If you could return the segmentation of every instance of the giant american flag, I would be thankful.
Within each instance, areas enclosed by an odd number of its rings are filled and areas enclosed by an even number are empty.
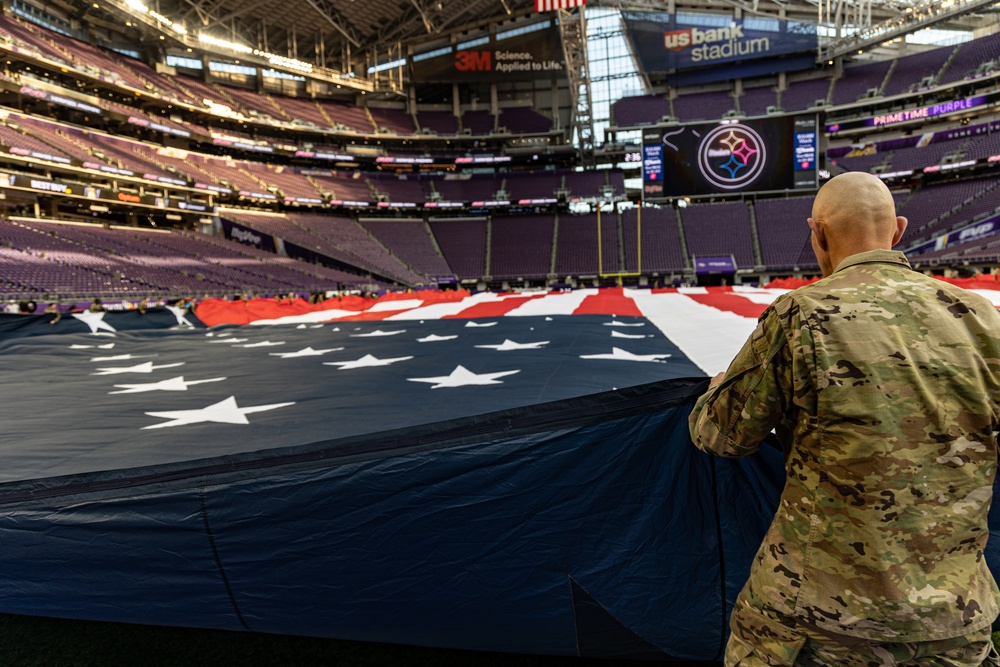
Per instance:
[[[604,289],[506,294],[427,291],[368,299],[352,296],[312,305],[300,300],[205,301],[192,313],[177,308],[69,315],[53,326],[48,315],[0,315],[0,403],[5,407],[0,456],[0,612],[293,634],[526,653],[718,660],[725,641],[728,615],[784,483],[780,452],[766,448],[746,461],[723,461],[694,450],[687,435],[686,417],[707,376],[723,370],[780,290],[730,287],[658,290]],[[995,285],[983,282],[978,289],[1000,305]]]

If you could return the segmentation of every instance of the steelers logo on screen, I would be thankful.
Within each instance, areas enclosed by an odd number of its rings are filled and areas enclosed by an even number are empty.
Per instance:
[[[716,187],[725,190],[734,190],[748,187],[763,174],[767,156],[764,143],[760,135],[753,129],[745,125],[736,123],[718,126],[707,133],[702,140],[698,150],[698,161],[699,169],[704,178]]]

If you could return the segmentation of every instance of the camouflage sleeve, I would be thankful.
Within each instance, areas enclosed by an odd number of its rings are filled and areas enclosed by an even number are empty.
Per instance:
[[[763,313],[755,330],[730,365],[723,379],[699,398],[689,418],[689,427],[694,444],[703,451],[725,457],[742,457],[756,452],[764,438],[781,423],[792,402],[793,381],[791,353],[777,302]]]

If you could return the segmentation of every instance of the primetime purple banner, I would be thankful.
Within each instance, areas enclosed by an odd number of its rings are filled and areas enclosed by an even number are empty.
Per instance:
[[[662,12],[622,12],[626,27],[644,71],[657,72],[680,70],[755,59],[770,58],[788,54],[814,51],[817,45],[816,26],[799,22],[759,18],[734,19],[716,15],[674,14]]]

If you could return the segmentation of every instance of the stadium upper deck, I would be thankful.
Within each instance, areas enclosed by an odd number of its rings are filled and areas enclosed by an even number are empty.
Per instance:
[[[797,217],[809,197],[753,198],[642,211],[643,226],[635,209],[606,208],[600,229],[595,215],[573,216],[567,208],[575,201],[621,201],[629,197],[622,171],[577,172],[556,118],[519,105],[500,106],[497,115],[459,103],[449,111],[412,105],[287,96],[159,70],[121,55],[53,33],[10,15],[0,20],[10,60],[0,83],[0,160],[8,166],[3,183],[12,209],[55,217],[101,217],[118,223],[198,226],[209,221],[230,238],[270,238],[271,247],[328,267],[332,274],[274,282],[273,293],[296,283],[301,291],[315,285],[371,283],[428,284],[440,278],[515,284],[616,280],[615,273],[642,273],[641,280],[669,281],[693,274],[698,256],[731,255],[742,278],[815,270]],[[951,131],[947,113],[941,130],[920,138],[895,137],[896,124],[859,130],[852,126],[880,111],[968,95],[983,107],[971,110],[987,119],[997,81],[995,36],[894,61],[847,67],[840,77],[830,72],[786,78],[785,87],[746,77],[727,90],[643,99],[653,114],[716,118],[737,113],[812,110],[828,122],[827,169],[863,169],[909,177],[894,181],[902,211],[912,220],[906,245],[926,251],[927,262],[992,262],[996,255],[992,238],[969,237],[963,229],[993,218],[998,125],[988,120]],[[189,281],[143,269],[141,265],[106,269],[106,275],[145,275],[140,287],[169,292],[190,290]],[[53,284],[30,270],[7,282],[4,290],[45,292]],[[240,281],[227,283],[205,271],[182,269],[181,275],[197,275],[201,287],[228,291]],[[284,210],[280,217],[232,209],[218,221],[216,205]],[[13,251],[35,253],[22,236],[7,240]],[[939,240],[953,230],[961,247],[949,251]],[[855,132],[876,133],[876,139],[858,144]],[[93,252],[117,254],[116,249],[88,243]],[[616,105],[616,114],[637,101],[629,97]],[[264,290],[259,276],[242,284]],[[7,252],[4,261],[14,267],[18,255]],[[961,176],[957,185],[935,178]],[[969,104],[952,109],[968,117]]]

